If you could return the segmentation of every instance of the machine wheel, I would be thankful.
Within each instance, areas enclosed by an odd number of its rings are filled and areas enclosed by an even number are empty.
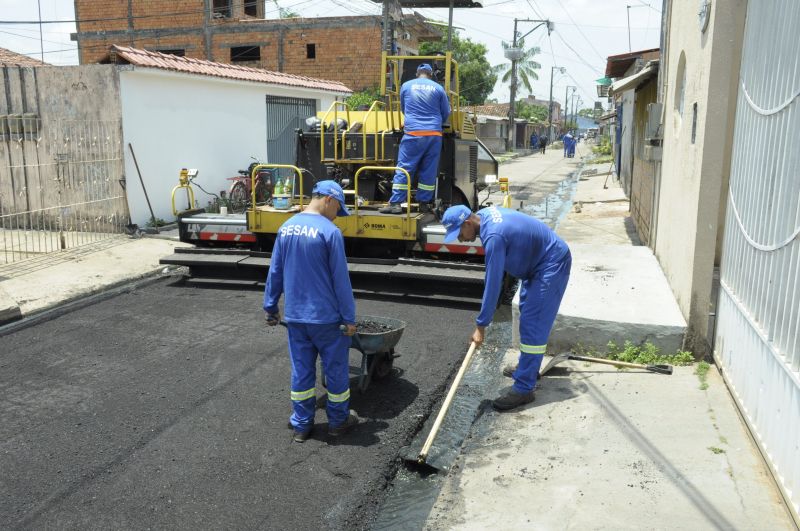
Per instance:
[[[242,213],[246,210],[248,202],[248,196],[246,188],[244,184],[238,181],[232,188],[229,195],[230,207],[231,213]]]

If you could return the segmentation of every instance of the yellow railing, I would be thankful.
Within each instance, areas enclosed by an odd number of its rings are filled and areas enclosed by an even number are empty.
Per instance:
[[[452,52],[446,52],[444,56],[390,56],[382,52],[382,72],[380,89],[382,95],[386,96],[388,101],[388,109],[392,123],[392,129],[394,129],[394,114],[398,115],[397,125],[402,128],[402,118],[399,95],[400,83],[400,68],[403,60],[427,60],[433,62],[445,60],[445,69],[444,88],[450,103],[451,110],[450,129],[455,132],[461,132],[461,123],[456,119],[460,112],[460,88],[458,63],[452,57]],[[387,75],[391,71],[392,86],[394,90],[387,85]],[[450,79],[454,80],[452,84]]]
[[[325,143],[324,139],[327,120],[332,111],[334,115],[333,119],[334,129],[334,160],[338,159],[338,151],[337,147],[338,143],[338,113],[339,107],[344,107],[346,113],[348,128],[350,124],[350,109],[346,102],[334,101],[322,119],[320,125],[320,140],[321,160],[325,161]],[[344,152],[344,146],[342,150]]]
[[[362,143],[362,161],[367,163],[367,125],[370,115],[374,113],[374,128],[373,132],[374,138],[374,145],[373,160],[379,160],[378,138],[379,122],[379,114],[375,111],[377,107],[385,107],[384,103],[380,101],[374,101],[363,118],[363,121],[361,125]],[[380,159],[383,159],[385,152],[385,135],[382,135],[382,143],[380,151]],[[348,129],[352,129],[352,123]]]
[[[409,173],[404,169],[399,167],[381,166],[363,166],[357,170],[354,176],[354,192],[355,196],[354,203],[354,208],[355,216],[358,217],[359,213],[358,196],[358,179],[360,174],[364,171],[373,171],[400,170],[406,175],[407,179],[406,187],[407,195],[406,215],[404,221],[404,236],[408,236],[408,222],[410,221],[411,213],[411,178]]]
[[[175,194],[178,189],[187,189],[187,199],[189,203],[188,211],[195,208],[195,200],[193,190],[191,186],[187,169],[182,169],[179,175],[179,184],[172,189],[171,199],[173,215],[178,216],[179,212],[176,208],[175,203]]]
[[[299,184],[299,205],[301,212],[304,204],[303,183],[302,172],[298,166],[282,164],[259,164],[254,166],[251,172],[251,202],[253,211],[256,211],[256,177],[259,170],[264,169],[280,169],[282,168],[294,170]],[[293,185],[292,190],[294,195],[295,190]],[[292,197],[290,197],[290,201],[292,201]]]

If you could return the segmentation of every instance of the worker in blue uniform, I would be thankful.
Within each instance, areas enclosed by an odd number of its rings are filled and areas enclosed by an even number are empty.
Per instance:
[[[336,182],[328,180],[317,182],[312,191],[312,199],[305,211],[292,216],[278,229],[271,258],[263,304],[268,324],[274,326],[280,321],[278,304],[281,294],[285,294],[284,312],[287,325],[292,372],[291,379],[291,398],[294,409],[289,421],[296,442],[304,442],[312,433],[316,401],[316,358],[320,355],[327,384],[327,412],[330,435],[337,436],[358,423],[358,417],[349,411],[349,350],[352,336],[355,332],[355,304],[348,272],[342,233],[332,221],[338,216],[348,215],[342,188]]]
[[[578,142],[578,138],[577,133],[570,132],[570,140],[568,154],[568,158],[574,158],[575,154],[576,146]]]
[[[571,266],[571,253],[566,243],[541,221],[517,211],[492,206],[473,213],[465,205],[449,207],[441,220],[446,230],[445,243],[455,241],[474,241],[479,236],[485,251],[486,272],[482,305],[471,340],[480,345],[484,340],[485,328],[491,323],[502,288],[504,272],[521,281],[519,311],[520,354],[517,367],[512,372],[514,383],[512,387],[493,401],[493,407],[503,412],[533,401],[535,388],[550,332],[568,282]]]
[[[564,157],[569,157],[570,155],[571,149],[573,149],[572,145],[573,139],[572,135],[568,131],[562,138],[563,143]]]
[[[404,83],[400,91],[400,104],[404,117],[404,134],[399,147],[397,166],[407,171],[413,177],[416,173],[418,180],[416,198],[422,212],[430,210],[434,197],[439,162],[442,146],[442,129],[450,114],[450,107],[447,95],[442,87],[432,79],[432,67],[428,64],[421,64],[417,69],[417,77]],[[388,205],[378,211],[382,213],[401,214],[403,210],[401,204],[407,200],[407,191],[409,184],[404,172],[396,170],[393,180],[392,194]]]

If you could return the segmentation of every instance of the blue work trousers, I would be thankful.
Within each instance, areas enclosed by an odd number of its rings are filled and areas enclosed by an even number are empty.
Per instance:
[[[542,268],[532,278],[523,280],[521,284],[519,308],[520,355],[517,369],[513,374],[514,382],[513,389],[520,393],[527,393],[534,390],[547,345],[550,332],[558,312],[559,307],[568,282],[571,268],[571,256],[568,252],[565,257]]]
[[[417,190],[417,202],[424,203],[431,202],[434,198],[437,173],[441,152],[442,136],[416,136],[405,134],[401,140],[397,162],[397,166],[406,170],[412,178],[416,174],[418,179]],[[390,203],[399,204],[407,201],[407,181],[406,174],[401,171],[396,171],[394,177]]]
[[[291,384],[291,398],[293,406],[293,413],[290,418],[290,422],[297,431],[306,431],[313,425],[316,403],[316,358],[320,355],[327,386],[327,412],[329,427],[337,427],[345,421],[349,414],[349,352],[351,338],[342,334],[339,323],[331,324],[316,324],[288,323],[289,349],[292,367]]]

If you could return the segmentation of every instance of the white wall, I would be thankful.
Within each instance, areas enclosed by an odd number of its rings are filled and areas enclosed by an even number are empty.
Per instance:
[[[713,11],[707,31],[702,34],[696,23],[697,8],[693,3],[672,2],[667,53],[662,79],[666,83],[663,151],[655,251],[689,326],[688,338],[690,347],[700,354],[708,346],[703,344],[707,331],[711,306],[712,279],[725,204],[731,156],[732,137],[746,6],[746,0],[720,0],[712,4]],[[692,143],[693,107],[697,103],[696,136]],[[685,72],[682,115],[680,111],[682,68]]]
[[[197,182],[211,193],[229,189],[227,178],[237,175],[237,169],[246,169],[252,155],[262,161],[268,161],[266,149],[266,95],[286,96],[317,99],[317,109],[327,109],[337,94],[316,90],[278,86],[143,68],[133,68],[120,71],[120,85],[128,201],[132,222],[144,226],[151,217],[128,145],[132,144],[155,216],[167,220],[174,220],[171,208],[171,190],[177,184],[180,168],[198,168]],[[194,187],[197,203],[203,208],[212,197]],[[176,203],[181,207],[187,205],[184,200]],[[177,197],[185,197],[181,190]]]

